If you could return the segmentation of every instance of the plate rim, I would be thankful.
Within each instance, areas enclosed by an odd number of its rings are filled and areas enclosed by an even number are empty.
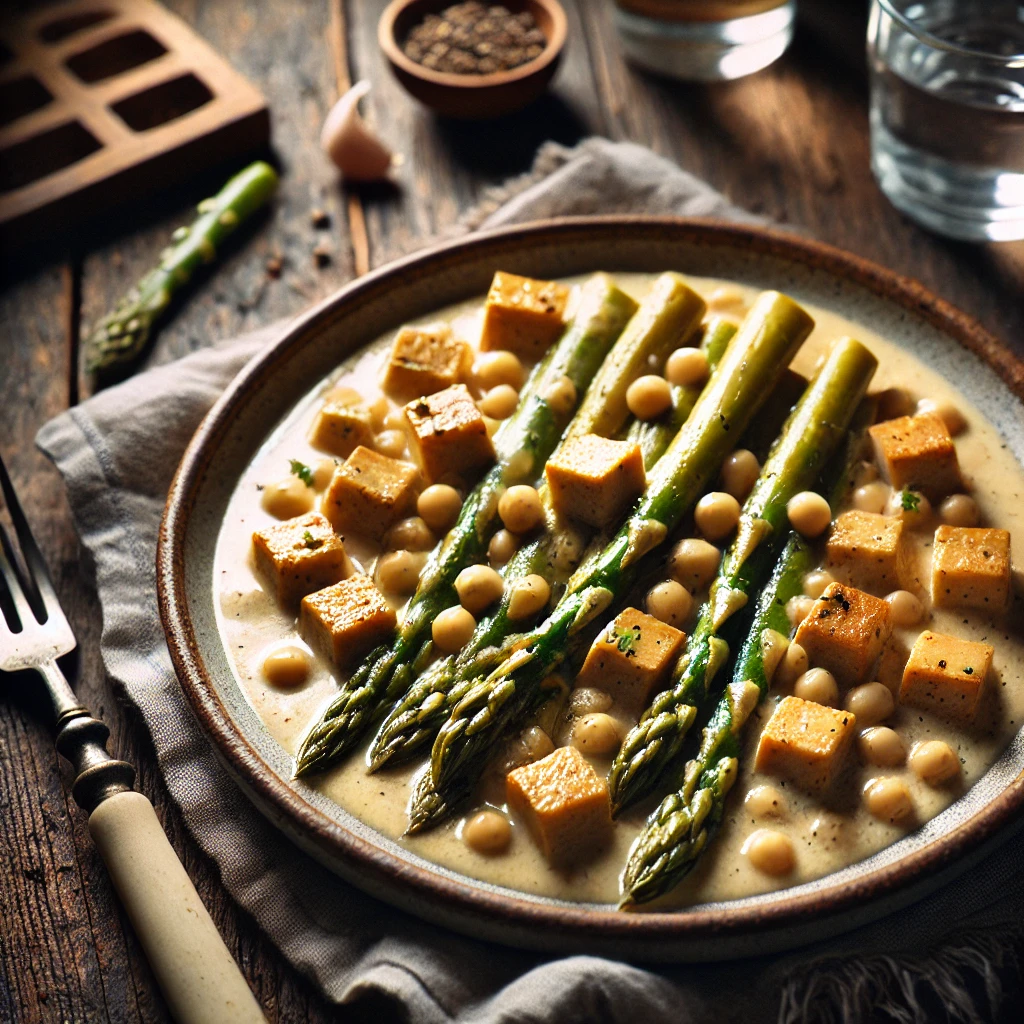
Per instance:
[[[282,328],[281,335],[238,373],[196,429],[172,480],[160,527],[156,565],[159,612],[174,667],[185,696],[214,750],[261,812],[306,850],[337,870],[337,857],[346,861],[345,877],[374,895],[411,909],[424,902],[443,908],[446,923],[475,919],[495,938],[503,927],[519,935],[533,931],[585,944],[607,940],[665,947],[703,939],[745,939],[861,910],[888,895],[896,902],[916,885],[923,886],[1006,829],[1024,806],[1024,770],[1019,773],[998,796],[942,837],[865,876],[765,905],[628,913],[585,904],[574,907],[537,903],[492,889],[472,878],[450,877],[402,860],[330,819],[272,771],[235,723],[206,671],[188,610],[184,565],[184,547],[191,509],[204,473],[232,419],[255,386],[314,324],[343,307],[372,299],[392,280],[415,271],[437,272],[442,263],[457,264],[507,244],[565,244],[576,234],[615,236],[619,231],[668,231],[680,242],[745,249],[837,276],[910,311],[979,357],[1024,404],[1024,362],[973,319],[917,281],[832,245],[773,228],[702,218],[609,215],[557,218],[489,230],[430,246],[358,277]]]

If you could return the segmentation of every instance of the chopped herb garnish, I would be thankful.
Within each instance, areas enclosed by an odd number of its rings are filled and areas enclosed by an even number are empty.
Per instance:
[[[291,459],[289,464],[291,473],[300,478],[307,486],[312,488],[314,486],[313,471],[309,466],[296,459]]]
[[[325,541],[321,538],[315,538],[309,530],[305,530],[303,536],[304,546],[309,549],[315,550],[322,546]]]
[[[918,512],[921,498],[920,495],[905,488],[901,493],[900,498],[901,506],[903,510],[913,512]]]
[[[640,627],[636,626],[633,630],[628,630],[621,633],[613,633],[613,636],[616,640],[616,645],[619,651],[625,654],[628,657],[636,657],[636,646],[640,638]]]

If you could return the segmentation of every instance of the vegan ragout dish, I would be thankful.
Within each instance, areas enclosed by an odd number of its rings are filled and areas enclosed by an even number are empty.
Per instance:
[[[919,359],[864,327],[773,292],[670,272],[548,282],[497,272],[487,296],[404,327],[351,359],[276,428],[236,487],[218,542],[214,573],[221,633],[241,687],[271,733],[295,759],[295,773],[384,835],[443,867],[517,890],[571,900],[665,907],[751,895],[813,879],[865,858],[936,816],[984,773],[1020,727],[1024,706],[1024,637],[1012,549],[1024,535],[1024,472],[995,429]]]

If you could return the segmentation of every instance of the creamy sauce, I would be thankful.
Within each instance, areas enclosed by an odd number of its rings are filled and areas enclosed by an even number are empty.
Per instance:
[[[781,780],[757,774],[752,767],[760,729],[785,690],[773,690],[749,722],[740,772],[721,829],[692,874],[656,907],[731,899],[782,888],[820,877],[871,855],[943,810],[985,772],[1024,722],[1024,640],[1018,572],[1010,616],[994,623],[971,611],[929,610],[919,627],[896,629],[877,676],[895,690],[911,643],[923,628],[993,644],[996,652],[985,705],[970,730],[954,726],[928,714],[900,706],[884,724],[896,730],[908,752],[921,739],[942,739],[960,756],[961,778],[937,788],[924,784],[905,766],[881,769],[865,765],[856,751],[828,801],[804,795]],[[337,670],[313,653],[308,683],[293,691],[274,687],[263,677],[262,664],[270,650],[287,645],[303,647],[294,618],[282,611],[253,573],[251,534],[276,521],[260,506],[260,488],[287,476],[290,458],[310,463],[324,457],[305,440],[322,389],[307,397],[264,445],[236,488],[218,542],[214,573],[221,635],[241,688],[273,737],[293,756],[306,732],[339,689]],[[403,838],[411,780],[424,762],[368,775],[362,755],[355,755],[314,782],[323,793],[375,829],[419,855],[467,875],[526,892],[578,901],[617,902],[621,869],[651,804],[628,811],[617,823],[612,843],[599,858],[569,873],[551,869],[521,823],[513,818],[512,841],[506,853],[492,857],[473,852],[461,839],[462,817],[422,836]],[[959,462],[981,511],[981,524],[1009,529],[1012,553],[1024,550],[1024,472],[985,417],[918,359],[860,325],[806,303],[817,325],[792,366],[808,376],[829,344],[845,334],[859,338],[880,358],[872,391],[899,385],[915,397],[951,401],[965,414],[969,428],[956,439]],[[882,774],[905,780],[914,801],[915,817],[899,826],[882,823],[867,812],[860,797],[865,782]],[[796,869],[781,879],[756,870],[740,851],[748,835],[765,826],[787,834],[796,846]],[[352,385],[370,401],[379,396],[378,377],[392,334],[346,364],[329,384]],[[691,278],[690,285],[707,298],[716,297],[723,313],[740,316],[757,291],[708,278]],[[744,808],[743,797],[754,786],[769,782],[784,794],[787,812],[780,818],[756,819]],[[933,520],[911,536],[913,555],[926,598]],[[480,303],[468,303],[422,320],[449,319],[464,337],[473,337]],[[503,807],[503,780],[493,772],[483,779],[471,812],[488,802]],[[345,549],[358,566],[370,572],[377,548],[347,537]],[[616,283],[640,301],[653,277],[619,273]],[[565,742],[565,721],[546,724],[558,742]],[[593,758],[597,771],[606,773],[611,761]],[[704,595],[696,593],[691,628]]]

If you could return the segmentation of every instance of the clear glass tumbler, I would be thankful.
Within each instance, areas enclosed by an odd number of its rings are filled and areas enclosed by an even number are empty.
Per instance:
[[[1000,241],[1024,238],[1024,5],[1018,0],[873,0],[867,39],[871,80],[871,146],[873,171],[883,191],[895,206],[922,225],[952,238],[975,241]]]
[[[795,13],[795,0],[616,0],[616,24],[625,54],[633,63],[657,73],[691,81],[716,81],[739,78],[767,67],[784,53],[792,38]]]

